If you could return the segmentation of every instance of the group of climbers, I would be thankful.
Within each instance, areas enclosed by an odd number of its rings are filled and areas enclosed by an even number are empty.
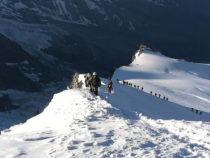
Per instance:
[[[86,74],[85,77],[85,83],[86,87],[90,87],[90,92],[95,93],[93,94],[98,95],[98,86],[99,88],[101,86],[101,82],[100,78],[95,71],[91,77],[90,73]]]
[[[90,87],[90,92],[95,93],[93,94],[98,95],[98,89],[101,85],[101,80],[99,76],[98,76],[96,72],[94,72],[92,76],[90,75],[92,74],[88,73],[84,76],[85,80],[85,85],[86,87]],[[113,86],[113,84],[110,77],[108,79],[108,84],[106,88],[107,89],[110,94],[112,89],[113,90],[112,84]]]

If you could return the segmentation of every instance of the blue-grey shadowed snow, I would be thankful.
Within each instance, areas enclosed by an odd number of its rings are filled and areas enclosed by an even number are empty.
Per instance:
[[[157,145],[150,141],[146,142],[145,142],[145,143],[140,145],[141,149],[142,148],[155,147]]]
[[[93,146],[93,143],[85,143],[82,145],[87,146]]]
[[[97,137],[103,137],[103,135],[95,133],[94,131],[92,134],[92,136],[96,138]]]
[[[112,140],[106,140],[108,141],[101,142],[96,145],[100,146],[109,146],[115,142]]]
[[[16,155],[16,157],[20,157],[28,154],[24,152],[19,153],[21,154]]]
[[[36,141],[48,139],[53,137],[41,137],[39,138],[27,139],[24,140],[27,141]]]
[[[72,147],[67,147],[68,150],[74,150],[78,148],[75,146],[70,146]]]

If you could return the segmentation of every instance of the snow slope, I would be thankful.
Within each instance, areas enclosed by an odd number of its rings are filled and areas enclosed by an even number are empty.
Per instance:
[[[124,66],[116,70],[113,76],[113,80],[119,79],[120,81],[125,80],[134,85],[139,85],[140,87],[144,87],[144,91],[148,93],[153,92],[153,96],[156,93],[161,95],[161,97],[165,96],[169,98],[169,101],[179,104],[186,107],[193,108],[210,113],[210,86],[209,88],[210,80],[210,65],[206,64],[202,64],[194,63],[183,61],[178,60],[167,57],[159,53],[155,53],[148,49],[144,49],[142,54],[140,54],[140,49],[136,54],[136,59],[128,66]]]
[[[23,91],[19,91],[11,89],[4,91],[0,90],[0,93],[9,95],[12,101],[13,105],[15,105],[19,108],[9,111],[0,113],[0,131],[1,131],[15,125],[26,122],[29,118],[33,117],[36,112],[38,111],[42,111],[46,104],[50,102],[52,100],[54,93],[55,93],[59,92],[65,88],[67,84],[69,84],[71,80],[66,79],[61,82],[55,83],[51,83],[43,86],[43,92],[33,93]]]
[[[102,79],[102,85],[99,92],[99,96],[92,95],[88,89],[80,89],[66,90],[54,95],[54,97],[49,105],[42,114],[30,119],[24,124],[15,126],[2,132],[0,136],[0,157],[25,157],[29,158],[34,157],[85,157],[89,158],[110,157],[203,157],[210,157],[210,127],[208,122],[210,117],[208,113],[200,116],[190,111],[190,109],[175,103],[168,102],[136,89],[120,84],[114,83],[114,91],[110,94],[105,90],[107,82],[105,79]],[[81,74],[80,80],[84,79]]]

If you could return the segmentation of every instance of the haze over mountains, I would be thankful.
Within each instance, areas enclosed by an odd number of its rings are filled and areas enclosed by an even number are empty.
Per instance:
[[[210,2],[207,0],[177,0],[173,1],[169,0],[135,0],[131,1],[123,0],[120,1],[116,0],[59,0],[43,1],[35,0],[0,0],[0,46],[6,48],[1,50],[4,55],[0,56],[0,69],[5,71],[4,75],[1,72],[0,88],[5,89],[12,88],[20,90],[33,91],[40,91],[41,84],[58,81],[65,77],[68,78],[76,71],[81,72],[86,72],[97,71],[101,76],[108,77],[113,69],[121,65],[129,64],[131,57],[140,44],[145,44],[160,51],[167,56],[198,62],[210,62],[210,57],[208,44],[210,40],[209,33],[210,35]],[[25,88],[16,86],[22,80],[26,82]],[[16,77],[12,84],[9,79],[15,71]],[[20,64],[24,62],[28,64]]]

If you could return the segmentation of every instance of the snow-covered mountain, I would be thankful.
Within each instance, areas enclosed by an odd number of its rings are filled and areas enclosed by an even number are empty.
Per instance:
[[[124,9],[117,6],[121,3],[116,0],[77,0],[53,0],[42,2],[43,1],[33,0],[29,1],[25,0],[12,0],[14,1],[6,0],[1,0],[0,8],[2,8],[1,15],[3,17],[14,19],[20,21],[33,23],[34,18],[32,20],[30,16],[36,17],[37,22],[41,23],[45,23],[49,20],[53,20],[84,25],[88,25],[97,26],[105,23],[105,21],[112,19],[120,25],[124,25],[126,23],[130,23],[130,29],[136,29],[132,26],[132,22],[128,19],[125,21],[117,14],[119,10]],[[165,6],[164,5],[164,1],[152,0],[145,0],[145,1],[154,3],[161,6]],[[167,0],[165,2],[174,3]],[[126,4],[126,1],[122,2]],[[178,2],[175,4],[178,5]]]
[[[50,103],[43,113],[33,118],[29,119],[26,123],[14,126],[1,132],[0,140],[1,157],[56,157],[114,157],[203,157],[208,158],[210,155],[209,137],[210,133],[210,111],[209,102],[210,88],[208,88],[210,77],[208,70],[210,65],[198,64],[172,59],[154,52],[147,48],[141,48],[134,56],[134,61],[128,66],[121,67],[115,71],[112,79],[114,83],[113,87],[114,89],[111,94],[106,91],[107,80],[102,78],[102,86],[100,87],[99,96],[92,95],[87,88],[79,89],[65,90],[55,95]],[[133,86],[122,85],[123,79],[133,84]],[[161,98],[154,96],[154,92],[161,94]],[[162,96],[167,96],[169,101],[164,100]],[[80,75],[80,80],[84,80],[84,76]],[[115,79],[119,79],[120,83],[116,83]],[[134,85],[140,86],[140,89],[134,87]],[[151,89],[153,91],[153,95],[149,94]],[[195,110],[199,110],[198,115]],[[141,87],[145,88],[141,91]],[[193,112],[190,108],[194,108]],[[202,110],[202,115],[199,114]]]
[[[138,5],[147,3],[151,3],[152,5],[156,5],[160,7],[172,7],[170,6],[179,7],[188,7],[188,10],[193,10],[193,4],[189,1],[183,2],[178,0],[174,1],[168,0],[137,0],[132,2],[128,2],[124,0],[120,1],[116,0],[50,0],[45,2],[37,0],[29,0],[31,1],[23,0],[2,0],[0,5],[1,9],[1,16],[7,18],[13,19],[29,23],[34,23],[34,19],[38,23],[45,23],[53,19],[53,20],[84,25],[94,26],[98,26],[107,22],[105,21],[111,20],[121,26],[130,24],[130,29],[134,29],[136,28],[132,25],[133,19],[126,18],[126,17],[121,10],[127,10],[128,5],[136,4]],[[196,7],[203,7],[203,11],[205,14],[207,9],[205,6],[209,1],[204,1],[199,4],[197,0],[192,1],[199,6]],[[33,18],[30,16],[33,15]]]
[[[197,0],[178,1],[164,0],[136,0],[132,1],[122,0],[50,0],[46,1],[34,0],[0,0],[0,34],[21,46],[24,50],[50,69],[43,74],[51,77],[43,79],[40,75],[43,72],[39,72],[40,67],[37,68],[36,72],[27,69],[29,78],[35,80],[44,80],[49,83],[51,79],[56,80],[68,77],[64,74],[72,74],[76,71],[84,72],[94,70],[99,72],[103,76],[109,76],[109,72],[120,65],[129,64],[129,60],[135,49],[139,44],[143,43],[159,50],[170,57],[185,59],[197,62],[210,62],[208,42],[210,29],[209,16],[210,18],[209,7],[210,3],[206,0],[201,1]],[[62,69],[62,73],[58,75],[52,75],[52,71],[60,72]],[[1,60],[0,61],[4,64],[8,62]],[[21,62],[25,62],[24,58]],[[11,50],[15,52],[15,49]]]
[[[210,82],[210,71],[209,73],[210,65],[208,64],[201,64],[189,62],[184,61],[170,58],[163,55],[158,52],[154,52],[149,48],[141,48],[134,54],[134,61],[128,66],[124,66],[116,70],[113,76],[113,80],[119,79],[127,81],[132,84],[137,86],[137,85],[144,88],[144,92],[150,93],[152,90],[153,96],[156,92],[158,97],[160,93],[162,98],[165,96],[172,102],[177,103],[181,105],[186,107],[198,109],[202,111],[210,112],[210,100],[208,99],[210,94],[210,89],[208,85]]]

